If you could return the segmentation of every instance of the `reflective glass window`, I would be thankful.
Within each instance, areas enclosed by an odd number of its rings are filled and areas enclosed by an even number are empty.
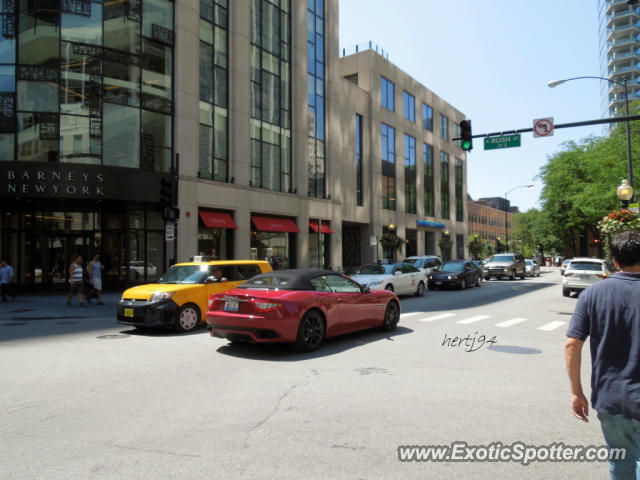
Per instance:
[[[105,103],[103,107],[104,111],[103,130],[103,164],[106,165],[139,168],[140,164],[139,156],[140,154],[140,109],[114,104]]]
[[[16,51],[16,43],[15,36],[7,35],[7,36],[0,34],[0,63],[15,63]],[[5,32],[13,27],[13,16],[4,15],[0,15],[0,32]]]
[[[104,101],[133,106],[138,106],[140,102],[139,96],[140,86],[140,67],[134,65],[118,63],[106,60],[103,62],[104,76]]]
[[[101,139],[99,135],[91,136],[91,121],[89,117],[82,116],[60,115],[60,162],[66,162],[92,164],[100,164],[101,160]]]
[[[150,40],[143,39],[143,55],[142,60],[143,64],[142,77],[142,92],[172,100],[172,75],[173,49],[169,47]]]
[[[168,0],[143,0],[143,36],[150,38],[158,38],[158,36],[164,35],[168,32],[173,31],[174,27],[173,20],[173,4]],[[154,25],[155,27],[155,36],[154,33]]]
[[[145,170],[165,172],[169,172],[171,165],[172,125],[172,120],[171,116],[142,110],[142,147],[141,168]]]
[[[62,40],[98,45],[102,45],[102,11],[103,7],[101,3],[90,3],[90,9],[91,15],[89,16],[67,13],[61,13],[61,36]]]
[[[18,109],[25,111],[48,112],[58,112],[58,85],[50,82],[19,81],[17,91]]]
[[[0,134],[0,161],[14,161],[14,134],[4,134]]]
[[[132,20],[131,18],[136,16],[135,12],[130,12],[130,15],[126,15],[127,11],[123,2],[119,1],[109,1],[104,3],[104,46],[109,48],[131,53],[136,55],[140,55],[140,48],[141,26],[139,21]]]
[[[57,9],[50,10],[46,9],[31,10],[27,11],[27,2],[23,0],[20,2],[21,12],[19,15],[19,63],[55,69],[58,70],[59,42],[59,36],[58,15]],[[29,13],[35,11],[39,13]]]
[[[18,125],[17,159],[20,161],[58,162],[58,115],[49,113],[18,113],[17,117]]]

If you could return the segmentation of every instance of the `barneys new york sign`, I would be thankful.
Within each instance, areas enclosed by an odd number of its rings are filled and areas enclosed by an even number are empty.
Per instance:
[[[157,174],[127,168],[107,167],[88,165],[20,165],[11,161],[11,165],[0,165],[0,197],[27,198],[31,197],[48,198],[93,199],[97,200],[108,199],[116,199],[134,201],[158,201],[160,183]]]

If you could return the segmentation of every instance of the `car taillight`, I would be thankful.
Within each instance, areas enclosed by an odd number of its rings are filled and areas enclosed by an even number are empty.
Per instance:
[[[209,310],[213,310],[214,309],[215,305],[218,301],[218,299],[213,296],[210,296],[208,302],[208,306]]]
[[[257,310],[261,312],[266,312],[276,310],[283,306],[281,303],[271,302],[265,300],[251,299],[250,302],[254,307]]]
[[[603,274],[596,274],[595,276],[599,278],[605,279],[607,278],[607,274],[605,273]]]
[[[572,273],[565,273],[564,276],[566,277],[568,277],[574,274]]]

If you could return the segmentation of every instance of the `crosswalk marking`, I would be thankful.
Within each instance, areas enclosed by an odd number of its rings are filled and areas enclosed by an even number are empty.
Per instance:
[[[526,321],[528,319],[524,318],[515,318],[497,324],[494,326],[506,328]]]
[[[479,315],[477,316],[471,317],[457,322],[457,323],[462,324],[468,324],[483,320],[491,317],[487,315]]]
[[[414,316],[419,315],[423,315],[428,312],[411,312],[409,313],[402,313],[400,316],[400,318],[405,318]]]
[[[420,320],[419,321],[425,322],[429,322],[447,318],[455,316],[457,314],[451,313],[445,313],[431,317],[418,319]]]
[[[556,329],[564,325],[567,322],[559,321],[553,321],[549,323],[537,328],[538,330],[549,331]]]

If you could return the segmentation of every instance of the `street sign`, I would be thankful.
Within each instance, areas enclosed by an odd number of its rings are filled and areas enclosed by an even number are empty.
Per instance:
[[[484,150],[500,149],[504,148],[519,147],[521,146],[521,134],[514,134],[512,135],[507,135],[491,137],[485,137],[484,142]]]
[[[554,125],[553,124],[553,118],[551,117],[546,118],[534,119],[533,124],[533,137],[546,137],[553,136]]]
[[[378,241],[377,236],[370,236],[369,243],[370,246],[376,246]]]
[[[172,223],[167,223],[165,227],[165,240],[168,241],[173,241],[175,237],[175,225]]]

